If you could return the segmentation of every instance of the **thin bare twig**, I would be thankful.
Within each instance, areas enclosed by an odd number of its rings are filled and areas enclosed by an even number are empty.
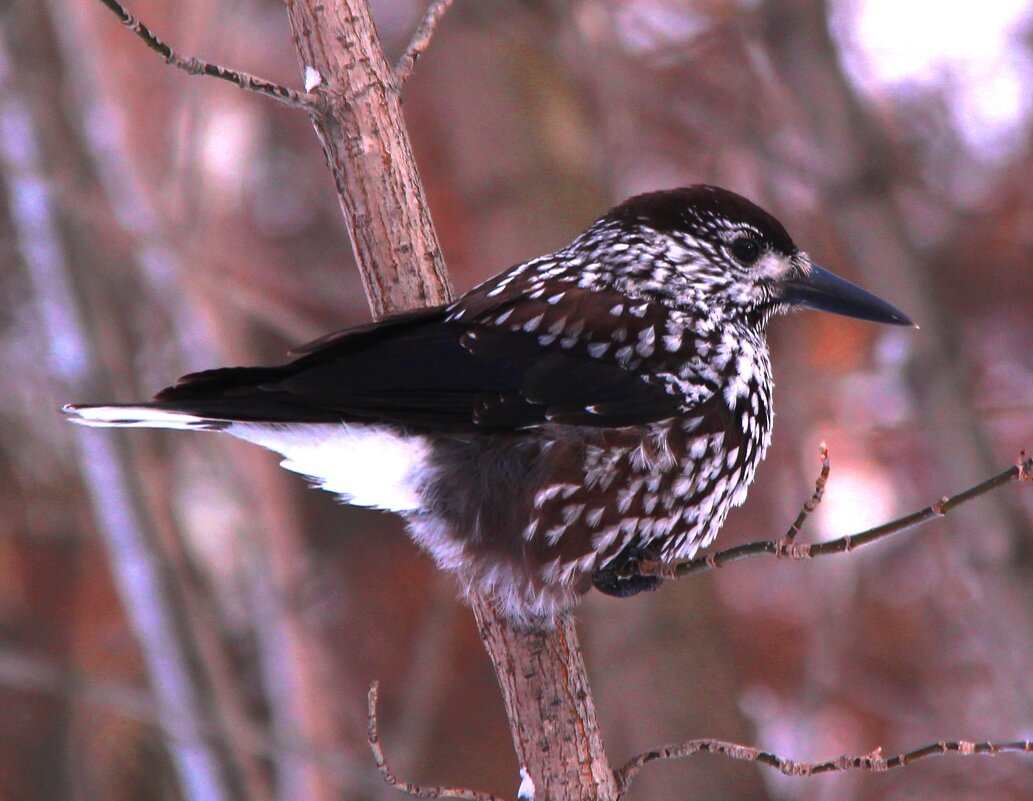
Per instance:
[[[433,0],[424,17],[395,67],[395,76],[400,88],[413,73],[417,59],[428,49],[439,22],[452,4],[454,0]]]
[[[387,764],[379,739],[377,709],[379,682],[375,681],[370,684],[368,698],[367,737],[377,768],[387,784],[405,793],[422,798],[453,798],[465,801],[504,801],[500,797],[487,793],[463,788],[443,786],[421,786],[400,780],[392,772]]]
[[[830,554],[847,552],[917,527],[933,519],[941,517],[963,504],[1015,480],[1033,481],[1033,461],[1023,450],[1014,466],[972,487],[952,496],[944,496],[938,501],[918,511],[859,533],[820,543],[795,543],[788,535],[776,540],[755,541],[679,563],[667,564],[645,560],[638,564],[638,573],[672,579],[719,568],[736,561],[764,554],[778,558],[809,559]]]
[[[792,543],[800,532],[807,519],[816,509],[821,502],[823,498],[830,471],[830,464],[828,448],[825,442],[821,442],[819,446],[819,457],[821,461],[821,469],[818,477],[815,482],[815,490],[812,496],[805,502],[798,515],[784,536],[783,541],[787,543]]]
[[[996,755],[1002,753],[1033,753],[1033,742],[1025,740],[1000,743],[963,741],[941,741],[888,758],[883,756],[882,749],[878,748],[868,754],[851,756],[846,755],[819,762],[800,762],[752,747],[726,741],[708,738],[687,741],[683,743],[665,746],[636,756],[616,772],[621,794],[625,794],[632,780],[645,765],[653,761],[686,758],[702,752],[720,754],[734,759],[755,762],[774,768],[789,776],[809,776],[823,773],[856,770],[879,772],[905,766],[924,757],[953,753],[965,756],[978,755]]]
[[[295,108],[312,109],[316,103],[316,97],[310,93],[298,91],[252,75],[247,73],[178,54],[155,34],[142,22],[134,16],[117,0],[99,0],[119,18],[120,22],[128,28],[150,48],[162,56],[166,62],[192,75],[205,75],[230,82],[245,90],[258,93]]]

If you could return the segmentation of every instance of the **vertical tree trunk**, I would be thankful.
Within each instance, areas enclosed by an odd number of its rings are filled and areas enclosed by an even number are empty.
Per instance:
[[[365,0],[285,0],[300,58],[308,76],[318,72],[321,103],[313,116],[337,189],[371,307],[377,315],[446,302],[453,296],[401,113],[398,81],[382,50]],[[480,633],[497,672],[519,759],[535,784],[537,801],[614,801],[618,795],[615,779],[605,754],[573,621],[565,619],[549,632],[525,632],[512,629],[483,598],[473,600]]]
[[[412,152],[401,109],[399,88],[393,70],[385,58],[365,0],[285,0],[297,49],[305,70],[315,69],[321,82],[316,89],[322,101],[312,119],[332,172],[370,306],[376,316],[422,306],[442,304],[451,299],[452,291]]]
[[[559,801],[602,801],[619,798],[616,780],[606,757],[585,667],[572,616],[563,616],[552,631],[519,631],[508,625],[483,598],[476,598],[472,605],[482,640],[495,668],[519,761],[535,782],[535,799],[555,799]]]

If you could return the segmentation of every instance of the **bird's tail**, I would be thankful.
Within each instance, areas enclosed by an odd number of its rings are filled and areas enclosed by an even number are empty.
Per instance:
[[[138,427],[186,430],[219,430],[228,426],[230,421],[204,417],[188,411],[172,408],[168,404],[154,403],[156,404],[88,405],[65,405],[61,411],[70,416],[72,422],[89,427]]]
[[[267,386],[282,378],[284,373],[282,368],[240,367],[223,368],[190,374],[180,378],[176,384],[161,391],[149,402],[126,404],[90,405],[73,404],[64,406],[63,410],[77,424],[96,427],[138,427],[186,430],[222,430],[239,421],[273,421],[292,418],[293,409],[284,400],[284,394],[270,391]]]

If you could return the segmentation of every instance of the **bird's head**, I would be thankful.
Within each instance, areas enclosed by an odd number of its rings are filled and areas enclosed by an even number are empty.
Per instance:
[[[644,194],[631,198],[610,211],[572,245],[582,250],[590,267],[598,269],[602,280],[616,284],[623,291],[679,308],[744,322],[761,329],[773,315],[799,308],[809,308],[877,322],[900,325],[914,325],[906,315],[884,301],[812,263],[808,255],[799,249],[777,219],[739,194],[704,184]]]

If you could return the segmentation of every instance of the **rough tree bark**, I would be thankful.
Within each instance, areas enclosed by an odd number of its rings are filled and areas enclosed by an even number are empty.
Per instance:
[[[408,138],[400,105],[400,81],[385,58],[366,0],[285,0],[297,48],[310,85],[318,72],[318,103],[311,115],[333,175],[372,311],[377,315],[449,301],[452,292]],[[519,760],[534,782],[538,801],[614,801],[619,797],[616,779],[605,754],[574,625],[568,618],[550,632],[519,632],[498,616],[484,599],[474,598],[473,605],[481,635],[497,673]]]

